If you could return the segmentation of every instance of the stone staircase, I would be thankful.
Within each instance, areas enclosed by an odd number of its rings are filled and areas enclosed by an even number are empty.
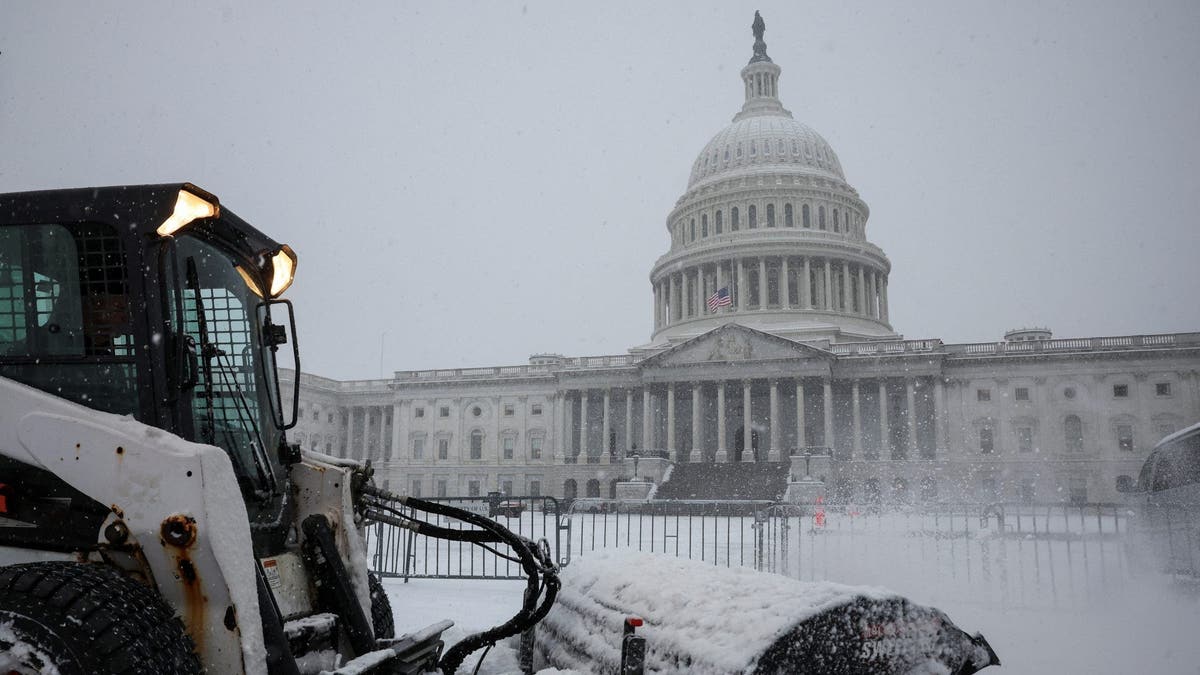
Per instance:
[[[745,462],[741,463],[675,463],[669,478],[658,487],[655,498],[659,500],[718,500],[723,501],[762,500],[779,501],[786,492],[790,462]]]

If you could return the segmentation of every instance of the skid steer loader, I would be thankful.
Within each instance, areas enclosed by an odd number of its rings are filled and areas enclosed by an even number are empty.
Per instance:
[[[299,360],[292,305],[280,296],[292,282],[298,260],[292,249],[263,235],[194,184],[172,184],[0,194],[0,566],[0,673],[408,673],[438,667],[452,673],[469,652],[531,627],[550,609],[558,584],[549,551],[506,530],[491,519],[442,505],[392,495],[373,486],[370,465],[301,451],[285,437],[295,422],[298,392],[282,397],[279,379],[280,358],[298,374]],[[524,603],[509,622],[443,650],[444,621],[395,637],[392,611],[378,579],[367,572],[364,527],[373,520],[390,522],[431,536],[510,546],[528,574]],[[460,518],[470,527],[455,530],[423,521],[417,512]]]

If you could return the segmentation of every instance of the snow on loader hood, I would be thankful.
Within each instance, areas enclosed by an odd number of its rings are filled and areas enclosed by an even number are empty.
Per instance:
[[[885,590],[821,582],[805,582],[745,568],[722,568],[706,562],[640,552],[606,552],[573,561],[561,574],[563,585],[555,607],[537,628],[534,663],[540,667],[570,668],[586,672],[617,672],[620,664],[621,636],[626,617],[643,618],[644,626],[637,631],[647,642],[646,673],[820,673],[824,675],[924,673],[968,675],[999,661],[983,637],[967,635],[938,610],[918,605]]]

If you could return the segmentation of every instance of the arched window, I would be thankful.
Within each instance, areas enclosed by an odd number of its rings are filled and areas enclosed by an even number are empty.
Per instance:
[[[808,204],[803,204],[801,210],[802,228],[811,228],[810,208]]]
[[[794,227],[794,222],[793,207],[791,203],[786,203],[784,209],[784,213],[785,227]]]
[[[732,207],[731,212],[731,231],[738,231],[740,226],[739,211],[738,207]]]
[[[757,213],[755,204],[748,207],[748,227],[751,229],[755,229],[757,226]]]
[[[564,483],[563,494],[565,500],[574,500],[577,496],[578,489],[577,488],[577,483],[575,479],[567,479]]]
[[[896,504],[908,504],[912,501],[907,480],[901,477],[896,477],[893,483],[893,495]]]
[[[850,212],[845,210],[844,215],[844,231],[850,232],[851,221],[850,216]]]
[[[826,225],[825,208],[824,206],[818,206],[818,229],[823,230],[827,229]]]
[[[839,211],[836,207],[832,211],[832,216],[833,232],[840,232],[840,226]]]
[[[763,155],[771,155],[771,144],[769,140],[764,140],[763,147]]]
[[[730,158],[730,150],[729,146],[727,146],[724,151],[724,161],[728,162]]]
[[[701,221],[701,236],[706,238],[708,235],[708,219],[707,214],[702,214]]]
[[[600,498],[600,483],[598,479],[589,479],[586,485],[586,497],[593,498]]]
[[[690,221],[690,234],[689,241],[695,241],[696,237],[696,225],[695,220],[693,217]]]
[[[736,158],[740,159],[743,155],[743,148],[741,143],[740,142],[737,146],[736,151]]]
[[[1079,417],[1075,415],[1068,415],[1064,420],[1064,425],[1065,445],[1068,452],[1081,452],[1083,449],[1083,432],[1082,423]]]
[[[772,203],[768,203],[766,209],[767,223],[767,227],[774,228],[776,224],[775,221],[775,205]]]
[[[756,156],[757,152],[757,141],[751,141],[749,145],[749,155],[752,157]]]
[[[477,460],[482,459],[482,450],[484,434],[481,430],[474,430],[470,436],[470,459]]]
[[[715,233],[720,235],[723,231],[723,216],[722,211],[718,210],[715,215]]]

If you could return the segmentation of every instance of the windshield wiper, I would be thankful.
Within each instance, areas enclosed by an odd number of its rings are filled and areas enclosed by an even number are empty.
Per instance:
[[[219,360],[216,370],[220,373],[223,388],[234,393],[236,417],[249,445],[259,485],[268,485],[267,489],[254,489],[255,496],[261,500],[269,499],[277,488],[276,478],[262,447],[263,443],[260,431],[243,393],[232,373],[232,366],[225,351],[219,348],[210,338],[195,259],[189,256],[186,264],[187,284],[193,295],[197,317],[197,330],[200,340],[200,356],[204,383],[205,417],[201,432],[201,439],[211,445],[216,445],[215,391],[213,373],[213,359]],[[245,471],[238,453],[240,443],[229,428],[223,426],[223,435],[227,445],[226,450],[239,474],[245,475]]]

